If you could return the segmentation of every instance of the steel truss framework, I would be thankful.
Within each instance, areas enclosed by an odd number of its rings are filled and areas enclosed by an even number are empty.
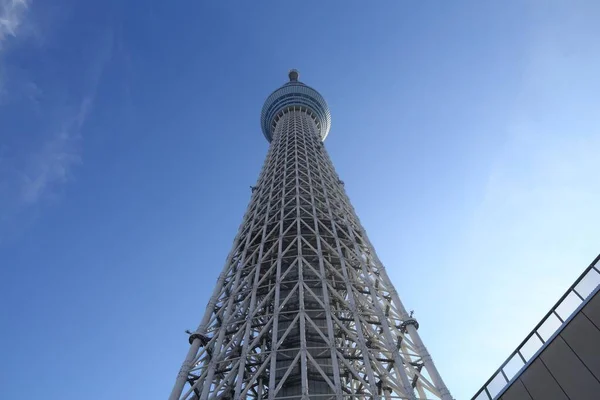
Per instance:
[[[417,332],[418,324],[406,311],[358,220],[321,140],[317,123],[309,108],[289,107],[281,111],[273,133],[273,139],[257,184],[252,190],[252,198],[201,324],[190,336],[191,347],[179,374],[170,399],[249,399],[264,400],[287,399],[452,399]]]

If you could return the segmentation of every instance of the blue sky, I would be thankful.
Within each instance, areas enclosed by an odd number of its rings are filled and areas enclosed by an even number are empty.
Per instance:
[[[104,399],[166,398],[188,347],[184,330],[196,327],[238,227],[268,147],[259,128],[259,112],[266,96],[285,81],[288,68],[299,68],[302,80],[321,91],[332,109],[332,127],[326,145],[358,213],[405,303],[420,321],[422,336],[456,399],[469,399],[599,252],[600,90],[600,4],[596,1],[479,1],[383,2],[376,7],[360,2],[189,2],[0,0],[0,355],[0,398]]]

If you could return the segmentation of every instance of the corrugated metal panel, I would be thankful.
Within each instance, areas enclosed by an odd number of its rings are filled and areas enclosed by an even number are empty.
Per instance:
[[[561,334],[561,336],[587,367],[596,378],[600,380],[600,331],[583,312],[578,314],[564,330]]]
[[[533,400],[531,396],[530,396],[522,382],[518,380],[507,390],[500,400]]]
[[[538,358],[532,363],[522,375],[520,379],[531,396],[535,400],[570,400],[552,376],[541,360]]]
[[[600,382],[596,379],[563,339],[559,336],[551,343],[541,355],[541,359],[551,374],[570,399],[585,400],[597,400],[600,394]]]

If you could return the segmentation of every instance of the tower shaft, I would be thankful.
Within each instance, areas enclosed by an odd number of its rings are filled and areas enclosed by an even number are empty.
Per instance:
[[[190,337],[191,347],[179,374],[170,399],[233,399],[280,400],[337,399],[452,399],[417,333],[418,323],[408,315],[364,231],[353,209],[323,144],[322,122],[310,107],[290,104],[274,114],[269,151],[246,213],[201,324]]]

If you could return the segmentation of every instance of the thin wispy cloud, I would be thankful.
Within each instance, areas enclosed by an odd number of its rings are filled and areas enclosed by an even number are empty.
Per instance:
[[[11,36],[13,37],[17,36],[18,29],[21,25],[26,12],[30,4],[30,0],[0,0],[0,48],[1,50],[3,41]]]
[[[37,203],[44,194],[54,186],[66,183],[71,176],[70,169],[82,161],[80,145],[81,137],[80,132],[91,107],[92,101],[91,97],[87,97],[81,102],[78,113],[69,120],[64,122],[63,127],[43,144],[40,150],[29,156],[29,171],[22,173],[20,196],[23,204],[30,205]]]
[[[7,80],[2,54],[7,41],[17,36],[30,4],[30,0],[0,0],[0,106],[7,95],[6,90],[4,87]]]
[[[11,63],[12,50],[31,46],[31,51],[39,51],[40,43],[31,44],[28,40],[16,42],[10,46],[5,46],[0,58],[0,90],[2,97],[0,104],[8,121],[1,135],[0,162],[0,242],[7,237],[14,236],[16,227],[22,226],[22,220],[31,220],[30,216],[39,212],[40,205],[59,198],[66,183],[75,180],[74,168],[83,163],[83,129],[92,111],[97,89],[105,67],[112,57],[113,47],[113,32],[109,29],[97,36],[97,41],[90,41],[88,53],[84,53],[84,67],[78,75],[60,85],[39,79],[37,73],[44,70],[24,70]],[[19,36],[19,28],[32,23],[27,20],[28,12],[34,11],[29,0],[0,0],[0,46]],[[14,117],[7,110],[11,108],[19,111]]]
[[[85,85],[87,87],[85,96],[79,101],[75,110],[60,121],[57,130],[47,135],[39,150],[29,155],[28,170],[22,174],[21,182],[21,201],[27,205],[35,204],[46,195],[53,196],[52,190],[69,181],[72,177],[71,169],[82,162],[82,138],[81,131],[92,109],[98,85],[105,67],[112,55],[113,47],[113,32],[106,32],[88,69]]]

